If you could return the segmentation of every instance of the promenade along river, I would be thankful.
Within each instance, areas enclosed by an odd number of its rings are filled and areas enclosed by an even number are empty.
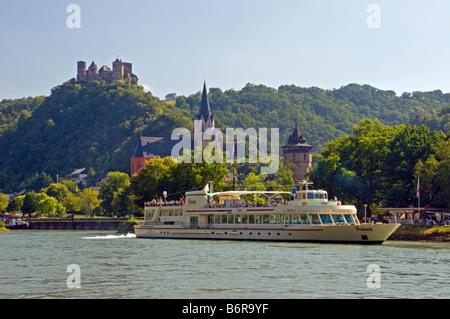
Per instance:
[[[18,230],[0,234],[2,252],[0,262],[0,298],[184,298],[188,299],[203,298],[265,298],[269,299],[300,298],[450,298],[450,243],[386,241],[383,245],[371,246],[331,244],[186,240],[146,239],[136,238],[133,234],[119,235],[105,231],[71,231]],[[68,288],[76,283],[76,276],[80,279],[78,288]],[[68,269],[68,265],[77,265],[80,271]]]

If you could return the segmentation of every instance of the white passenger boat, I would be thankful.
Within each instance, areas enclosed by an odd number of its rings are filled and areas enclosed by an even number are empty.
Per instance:
[[[134,228],[136,237],[141,238],[205,239],[212,240],[250,240],[316,242],[339,243],[382,244],[401,224],[362,224],[358,221],[355,205],[342,205],[340,201],[329,201],[325,190],[305,190],[296,192],[272,191],[229,191],[210,193],[204,190],[187,192],[183,206],[156,206],[146,205],[144,209],[144,220],[137,223]],[[267,204],[263,205],[246,204],[245,199],[252,199],[256,196],[266,196]],[[283,200],[280,194],[291,194],[291,200]]]

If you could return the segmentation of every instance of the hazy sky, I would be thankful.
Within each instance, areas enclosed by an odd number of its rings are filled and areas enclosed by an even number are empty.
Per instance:
[[[247,83],[262,84],[276,88],[284,83],[305,87],[316,86],[327,89],[337,88],[350,83],[368,84],[381,89],[390,89],[398,93],[439,89],[450,92],[450,0],[413,1],[409,0],[313,0],[308,1],[296,0],[154,0],[148,1],[88,0],[28,0],[0,1],[0,99],[44,95],[49,95],[51,88],[75,76],[77,61],[95,62],[99,68],[103,65],[112,66],[112,62],[119,56],[123,61],[133,63],[133,72],[138,76],[140,84],[160,98],[173,91],[181,96],[200,92],[205,78],[209,87],[218,87],[222,89],[240,89]],[[69,4],[77,4],[80,9],[80,28],[69,28],[66,21],[73,12],[66,11]]]

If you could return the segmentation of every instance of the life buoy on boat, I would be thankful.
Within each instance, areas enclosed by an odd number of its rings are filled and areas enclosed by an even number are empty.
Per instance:
[[[161,220],[159,216],[158,218],[158,222],[162,221]]]
[[[304,201],[303,200],[302,205],[307,205],[307,203],[308,202]]]
[[[339,202],[337,202],[337,205],[341,205],[341,203]]]

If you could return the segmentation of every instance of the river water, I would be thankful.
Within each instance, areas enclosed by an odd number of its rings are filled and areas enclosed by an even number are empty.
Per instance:
[[[450,298],[450,243],[388,241],[381,245],[371,246],[331,244],[224,241],[145,239],[136,238],[133,234],[119,235],[106,231],[14,230],[8,233],[0,233],[1,252],[0,261],[0,298],[48,298],[95,299],[99,298],[230,299],[249,298],[253,299],[366,298],[409,298]],[[79,267],[79,271],[67,267],[74,264]],[[72,288],[77,281],[80,288]]]

